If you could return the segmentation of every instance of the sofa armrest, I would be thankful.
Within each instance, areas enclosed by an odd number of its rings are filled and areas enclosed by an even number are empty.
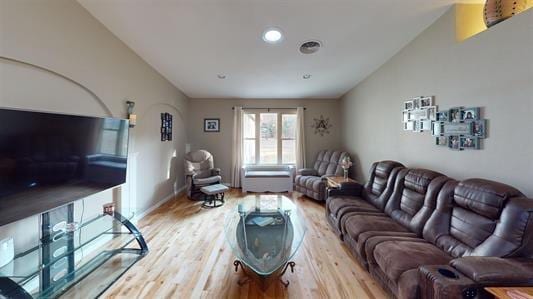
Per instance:
[[[308,176],[318,176],[318,172],[314,169],[308,168],[303,168],[305,169],[300,169],[297,171],[297,175]]]
[[[419,267],[418,271],[420,298],[423,299],[437,299],[460,298],[478,298],[478,293],[484,291],[476,286],[476,283],[469,278],[463,275],[450,266],[448,265],[427,265]]]
[[[510,258],[488,257],[480,257],[473,256],[455,259],[450,262],[450,265],[477,283],[486,286],[492,285],[495,286],[510,285],[514,286],[529,285],[533,285],[533,259],[529,258]]]
[[[363,185],[357,182],[340,182],[338,188],[332,188],[328,189],[328,197],[331,196],[348,196],[361,197],[363,188]]]

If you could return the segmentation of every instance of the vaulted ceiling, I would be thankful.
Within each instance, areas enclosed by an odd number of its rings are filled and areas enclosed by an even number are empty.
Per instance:
[[[86,9],[147,62],[191,98],[338,98],[378,68],[446,11],[455,0],[149,0],[78,0]],[[283,42],[274,45],[265,43],[262,39],[263,30],[273,26],[280,28],[284,35]],[[299,47],[302,42],[313,39],[321,41],[323,46],[317,53],[305,55],[299,52]],[[226,79],[218,79],[219,74],[225,75]],[[304,74],[310,74],[311,78],[303,79]]]

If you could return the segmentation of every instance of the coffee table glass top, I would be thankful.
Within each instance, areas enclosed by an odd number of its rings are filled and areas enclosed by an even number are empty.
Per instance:
[[[294,255],[302,243],[306,230],[303,219],[299,213],[297,208],[290,199],[282,195],[251,195],[238,202],[237,206],[226,215],[225,224],[225,237],[235,256],[249,268],[260,275],[267,276],[284,266]]]

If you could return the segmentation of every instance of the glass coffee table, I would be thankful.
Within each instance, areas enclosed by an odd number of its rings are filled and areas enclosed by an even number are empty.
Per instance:
[[[262,288],[266,288],[274,280],[279,280],[286,288],[290,283],[281,278],[289,267],[293,273],[295,264],[291,260],[301,245],[306,232],[304,222],[295,205],[286,197],[282,195],[249,195],[239,202],[236,208],[230,211],[226,216],[224,229],[226,239],[237,259],[234,263],[236,273],[240,267],[248,277],[239,281],[239,285],[245,284],[252,279],[257,279]]]

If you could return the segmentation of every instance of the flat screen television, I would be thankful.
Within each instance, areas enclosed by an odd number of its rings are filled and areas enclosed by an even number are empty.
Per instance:
[[[5,109],[0,109],[0,226],[34,215],[39,214],[124,183],[126,179],[129,125],[127,120],[112,118],[102,118]]]

